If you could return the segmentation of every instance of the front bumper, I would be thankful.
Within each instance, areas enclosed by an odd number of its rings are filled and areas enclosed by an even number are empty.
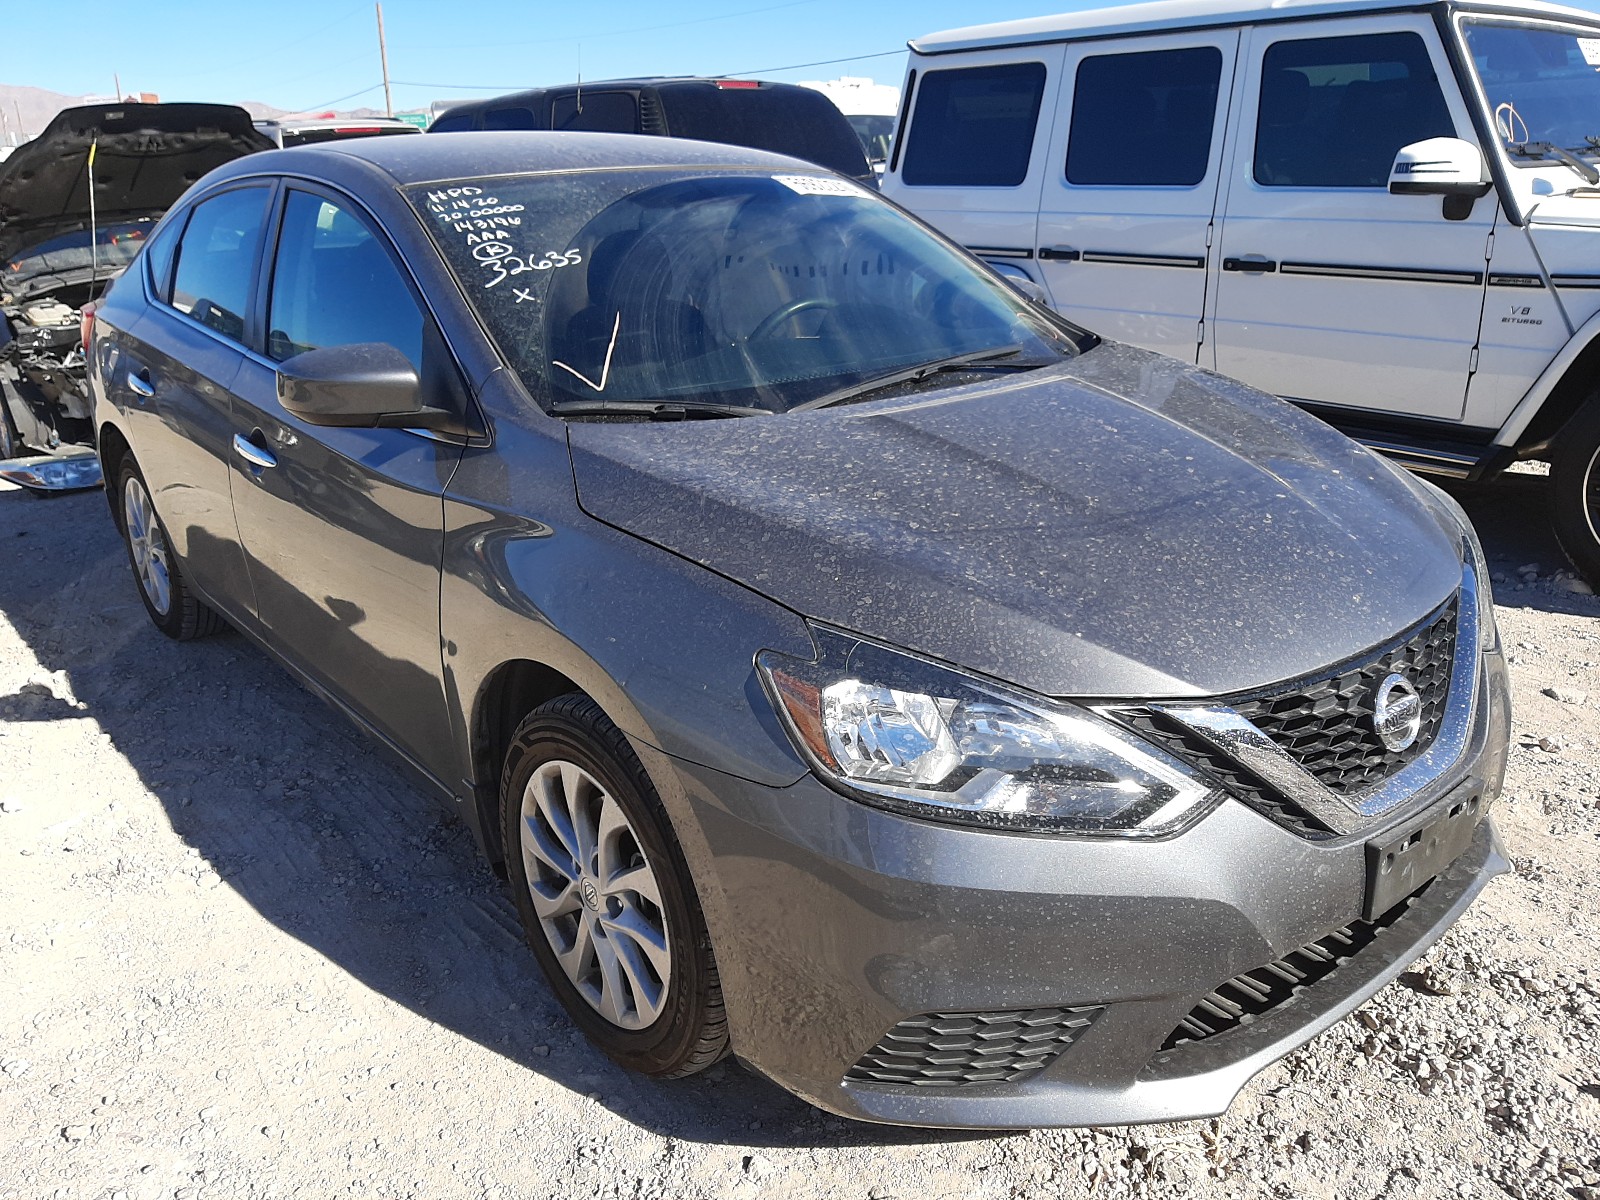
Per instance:
[[[1236,1029],[1163,1050],[1178,1023],[1217,986],[1360,920],[1366,880],[1366,843],[1445,797],[1476,790],[1488,805],[1499,794],[1509,736],[1509,699],[1503,658],[1486,655],[1471,735],[1460,761],[1382,824],[1345,838],[1311,842],[1230,799],[1182,835],[1152,843],[1002,833],[906,819],[844,798],[810,777],[784,789],[759,786],[638,748],[677,818],[717,955],[736,1053],[748,1065],[825,1110],[857,1119],[928,1126],[985,1128],[1123,1124],[1204,1117],[1221,1113],[1251,1076],[1353,1010],[1427,948],[1508,863],[1491,820],[1483,820],[1467,850],[1364,946],[1324,976]],[[980,1013],[1076,1007],[1093,1015],[1049,1065],[1012,1081],[915,1084],[845,1078],[894,1027],[927,1014]]]

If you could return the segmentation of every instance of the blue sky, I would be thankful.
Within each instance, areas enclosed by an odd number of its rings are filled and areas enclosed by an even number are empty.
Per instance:
[[[868,0],[602,0],[564,5],[513,0],[384,0],[391,80],[396,110],[424,107],[431,102],[570,80],[579,74],[592,79],[639,74],[755,74],[789,80],[865,75],[898,85],[904,70],[903,46],[908,37],[952,27],[1090,7],[1072,0]],[[174,3],[155,0],[130,8],[123,0],[50,0],[44,4],[7,3],[5,82],[71,94],[110,93],[117,75],[124,91],[156,91],[164,100],[263,101],[289,110],[383,105],[372,0],[293,0]],[[833,59],[851,60],[785,71],[773,68]]]

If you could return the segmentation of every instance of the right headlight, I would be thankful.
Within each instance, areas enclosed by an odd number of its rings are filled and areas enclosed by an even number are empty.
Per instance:
[[[1196,821],[1219,796],[1180,761],[1087,710],[1034,696],[850,635],[813,628],[820,655],[813,663],[765,650],[757,656],[757,666],[792,739],[822,779],[843,792],[878,806],[929,819],[1040,831],[1140,837],[1168,835]]]

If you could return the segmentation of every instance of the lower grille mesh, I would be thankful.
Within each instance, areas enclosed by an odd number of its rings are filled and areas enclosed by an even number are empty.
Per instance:
[[[901,1021],[847,1072],[847,1081],[934,1087],[947,1087],[1016,1081],[1047,1066],[1091,1024],[1104,1007],[1089,1006],[989,1012],[927,1014]]]
[[[1251,1022],[1293,997],[1300,990],[1326,977],[1344,962],[1366,948],[1384,929],[1398,920],[1415,900],[1426,892],[1431,883],[1413,893],[1395,907],[1371,921],[1359,920],[1338,928],[1319,939],[1261,967],[1243,973],[1227,981],[1205,996],[1166,1038],[1162,1050],[1213,1037]]]

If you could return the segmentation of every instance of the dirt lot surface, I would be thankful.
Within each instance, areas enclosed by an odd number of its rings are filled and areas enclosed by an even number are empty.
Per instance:
[[[1137,1195],[1184,1197],[1600,1197],[1600,599],[1574,591],[1540,518],[1540,480],[1519,478],[1462,495],[1490,545],[1503,638],[1512,656],[1518,735],[1499,821],[1517,863],[1427,958],[1352,1018],[1255,1080],[1221,1120],[1137,1129],[960,1135],[859,1126],[822,1115],[728,1062],[691,1081],[656,1084],[617,1070],[570,1030],[521,944],[514,912],[466,834],[334,715],[236,634],[176,646],[149,627],[99,493],[48,500],[0,495],[0,1200],[221,1200],[228,1197],[851,1197],[910,1200]]]

